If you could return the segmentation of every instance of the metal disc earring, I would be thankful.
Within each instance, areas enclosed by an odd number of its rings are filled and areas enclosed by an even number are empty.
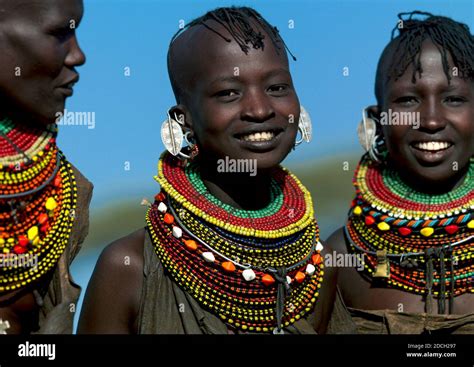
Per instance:
[[[304,141],[308,143],[312,140],[312,123],[311,118],[309,114],[303,106],[301,104],[300,109],[300,115],[298,125],[298,130],[299,130],[301,134],[301,138],[295,142],[295,146],[297,146],[303,142]]]
[[[359,142],[365,151],[369,151],[370,147],[372,145],[376,135],[376,121],[368,116],[368,108],[364,108],[362,112],[362,119],[359,124],[357,130]]]
[[[377,123],[375,118],[369,117],[368,108],[364,108],[362,112],[362,119],[358,126],[357,130],[359,142],[364,150],[369,153],[369,155],[373,161],[380,163],[382,154],[381,154],[380,150],[384,143],[383,137],[377,135]]]
[[[177,156],[181,152],[184,137],[181,125],[184,125],[176,115],[175,112],[175,118],[172,118],[168,110],[168,117],[163,123],[161,129],[161,138],[164,145],[167,151],[171,153],[172,155]]]

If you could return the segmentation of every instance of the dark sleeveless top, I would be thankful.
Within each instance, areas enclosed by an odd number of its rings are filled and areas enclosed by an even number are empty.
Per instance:
[[[335,334],[429,334],[433,333],[446,334],[474,334],[474,313],[463,315],[444,315],[421,313],[410,313],[398,312],[394,310],[362,310],[346,307],[338,290],[330,322],[328,328],[328,333]]]
[[[138,334],[229,334],[228,328],[219,318],[201,307],[197,301],[175,283],[164,268],[155,252],[148,230],[145,229],[144,254],[144,275],[138,319]],[[285,334],[317,334],[313,327],[314,323],[314,312],[305,319],[301,319],[284,330]]]
[[[92,195],[93,186],[74,166],[73,168],[77,186],[77,204],[75,215],[76,215],[68,245],[58,261],[48,288],[43,300],[43,304],[40,309],[39,318],[39,330],[34,333],[41,334],[71,334],[73,330],[73,319],[81,289],[73,280],[68,268],[79,251],[81,245],[88,233],[89,219],[89,206]]]

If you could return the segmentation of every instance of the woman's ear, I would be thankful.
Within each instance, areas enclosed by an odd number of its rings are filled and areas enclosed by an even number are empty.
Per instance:
[[[384,135],[383,127],[380,123],[380,119],[381,109],[376,105],[371,105],[366,108],[367,112],[367,116],[375,121],[376,125],[376,133],[379,134]]]
[[[366,108],[367,110],[368,117],[374,118],[377,120],[381,119],[380,118],[380,108],[376,105],[371,105]]]
[[[187,107],[182,104],[178,104],[170,108],[169,113],[171,117],[180,123],[182,127],[184,132],[190,131],[193,132],[193,127],[191,115]]]

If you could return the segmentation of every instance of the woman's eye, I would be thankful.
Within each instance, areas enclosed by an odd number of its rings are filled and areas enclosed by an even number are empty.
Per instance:
[[[281,95],[286,93],[288,90],[288,86],[286,85],[274,85],[270,87],[269,86],[268,90],[270,93],[275,94]]]
[[[231,96],[236,95],[236,92],[232,90],[224,90],[226,91],[221,91],[217,93],[217,96]]]
[[[229,89],[230,90],[223,90],[216,93],[215,94],[214,96],[219,99],[225,101],[232,101],[239,97],[238,91]]]
[[[445,99],[445,102],[451,106],[459,106],[463,104],[467,100],[463,97],[459,96],[450,96]]]
[[[55,37],[61,40],[65,39],[66,38],[73,33],[73,29],[70,28],[70,27],[66,27],[64,28],[60,28],[53,31],[52,34]]]
[[[397,98],[395,101],[395,103],[400,105],[403,106],[408,107],[412,106],[418,102],[416,98],[417,97],[409,96],[402,96],[404,97]]]

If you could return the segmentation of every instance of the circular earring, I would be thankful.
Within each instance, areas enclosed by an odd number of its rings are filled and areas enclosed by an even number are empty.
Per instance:
[[[302,105],[300,105],[300,115],[298,125],[298,129],[301,134],[301,138],[300,139],[295,141],[295,146],[299,145],[304,141],[308,143],[312,140],[312,123],[310,115]]]
[[[377,120],[373,117],[369,117],[368,108],[364,108],[362,112],[362,119],[358,126],[357,132],[359,141],[362,147],[369,155],[373,161],[380,163],[382,159],[382,154],[381,149],[385,144],[383,136],[377,134]]]

